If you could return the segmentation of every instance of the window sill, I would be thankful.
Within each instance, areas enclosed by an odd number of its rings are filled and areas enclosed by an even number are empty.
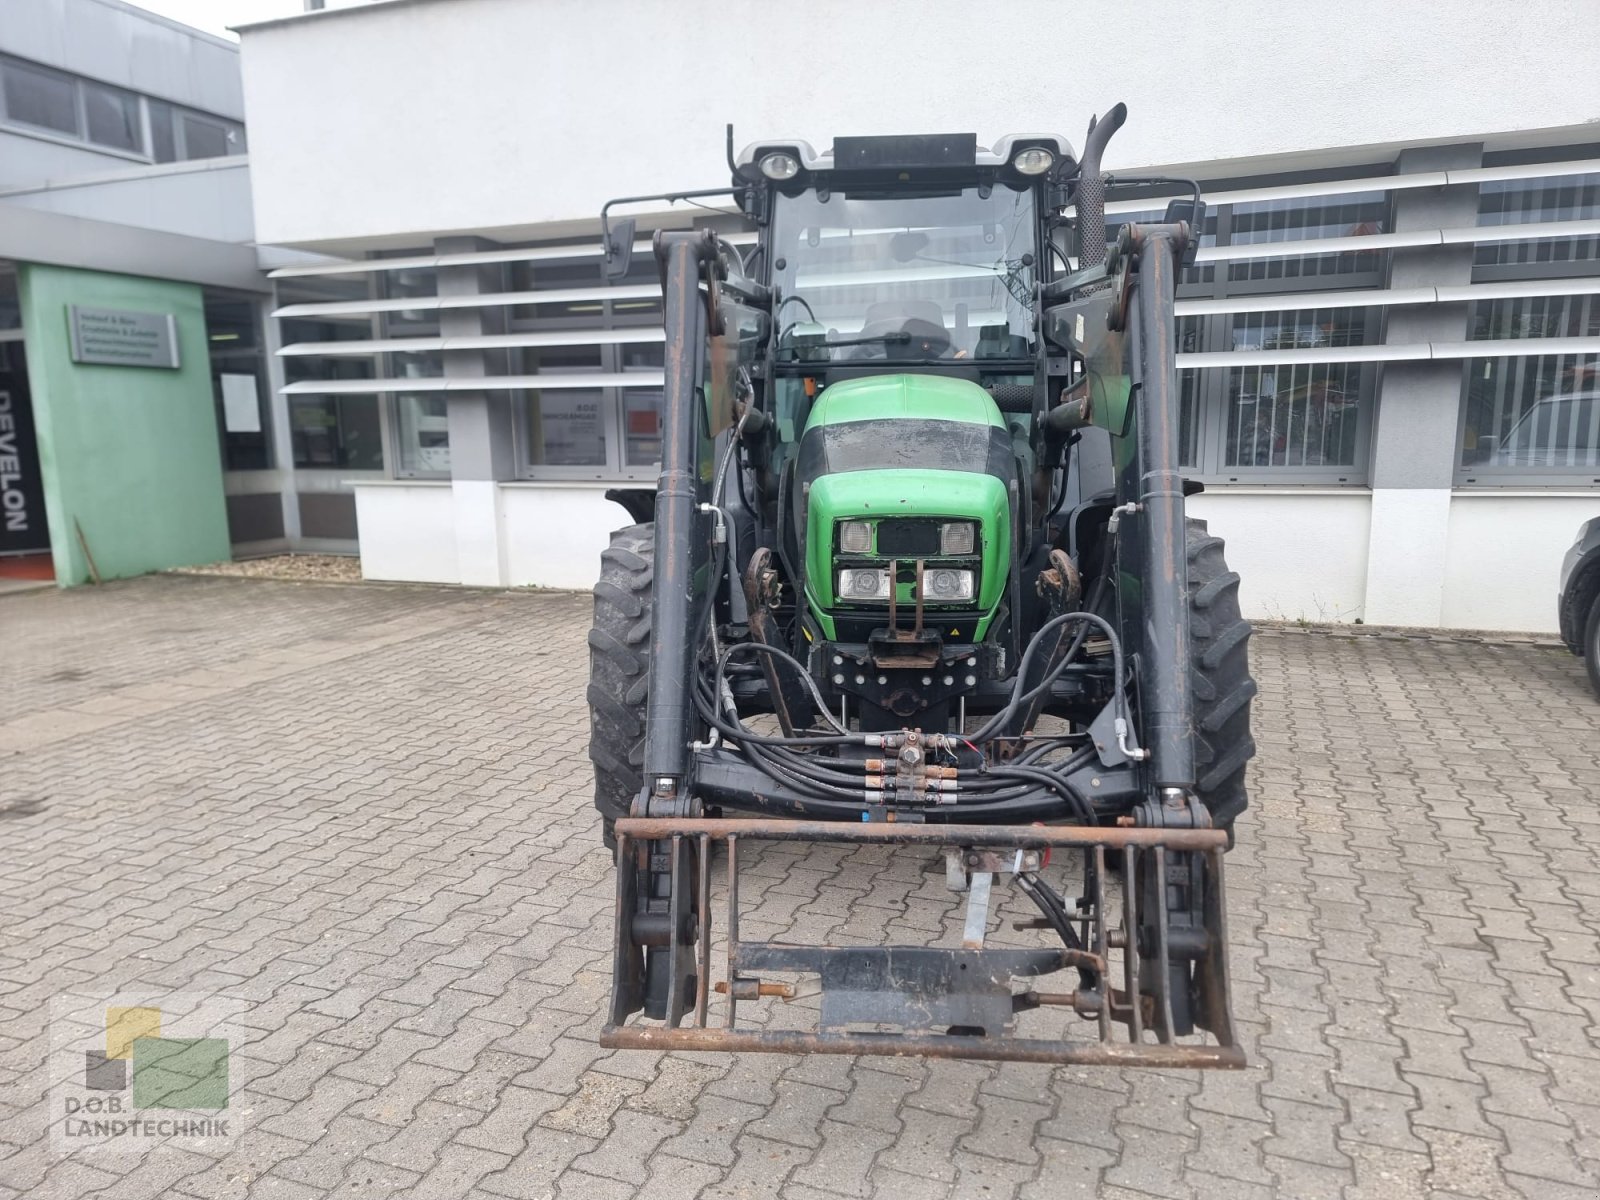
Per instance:
[[[651,488],[655,486],[654,481],[617,479],[609,480],[574,479],[524,479],[498,481],[501,488],[529,490],[585,490],[602,491],[614,488],[640,487]]]
[[[1475,484],[1456,484],[1451,487],[1452,498],[1476,499],[1481,498],[1572,498],[1588,500],[1600,499],[1600,485],[1584,486],[1575,482],[1565,481],[1544,486],[1530,485],[1524,482],[1509,484],[1498,484],[1491,481]]]
[[[344,485],[354,487],[407,488],[418,487],[434,487],[447,488],[452,486],[452,481],[448,478],[431,477],[427,478],[349,478],[340,481]]]
[[[1249,483],[1245,482],[1213,483],[1200,480],[1205,485],[1202,495],[1217,494],[1276,495],[1310,495],[1325,496],[1344,495],[1369,496],[1372,490],[1367,484],[1337,484],[1319,483],[1291,484],[1276,482]]]
[[[110,147],[73,136],[4,120],[0,126],[5,132],[89,153],[103,155],[141,164],[153,164],[153,157],[147,154]]]

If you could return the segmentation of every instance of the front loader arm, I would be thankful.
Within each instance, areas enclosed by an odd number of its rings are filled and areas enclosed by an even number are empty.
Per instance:
[[[709,232],[662,232],[656,233],[655,252],[662,269],[665,331],[664,384],[661,406],[661,468],[655,502],[655,576],[644,767],[646,809],[638,815],[692,815],[674,808],[688,800],[694,723],[695,660],[698,631],[693,628],[700,593],[715,585],[704,573],[710,539],[697,536],[702,498],[699,465],[703,405],[698,403],[706,350],[707,316],[700,289],[702,274],[715,260],[715,243]]]
[[[1135,597],[1119,587],[1119,605],[1128,604],[1121,621],[1125,645],[1139,648],[1139,709],[1152,782],[1164,801],[1184,810],[1196,781],[1193,743],[1195,728],[1191,677],[1184,492],[1180,461],[1180,398],[1175,365],[1176,339],[1175,297],[1178,263],[1190,232],[1186,224],[1124,227],[1124,237],[1138,265],[1129,320],[1133,335],[1134,400],[1131,409],[1133,452],[1118,481],[1119,506],[1135,506],[1120,522],[1139,554],[1140,586]]]

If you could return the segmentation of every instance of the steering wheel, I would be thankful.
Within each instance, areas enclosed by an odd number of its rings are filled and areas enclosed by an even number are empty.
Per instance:
[[[853,360],[899,358],[937,359],[949,356],[953,343],[950,332],[941,324],[917,317],[868,322],[857,336],[864,338],[897,334],[908,334],[911,342],[893,347],[884,343],[857,346],[849,357]]]

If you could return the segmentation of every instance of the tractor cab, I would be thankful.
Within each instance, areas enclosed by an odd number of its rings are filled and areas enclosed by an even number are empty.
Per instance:
[[[738,155],[735,171],[770,184],[749,207],[762,233],[748,265],[770,293],[772,320],[764,370],[777,416],[772,460],[791,482],[782,519],[791,519],[801,576],[796,588],[800,621],[829,703],[869,728],[949,731],[981,686],[1003,674],[1005,609],[1017,600],[1010,585],[1013,529],[1024,513],[1034,462],[1029,439],[1041,353],[1037,284],[1050,230],[1052,176],[1073,163],[1073,149],[1059,136],[1009,138],[987,151],[970,134],[840,139],[821,156],[804,142],[762,142]]]

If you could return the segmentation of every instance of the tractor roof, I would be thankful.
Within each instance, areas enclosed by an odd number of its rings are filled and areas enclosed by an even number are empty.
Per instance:
[[[785,151],[795,156],[803,170],[810,172],[848,171],[858,158],[861,165],[914,167],[962,165],[949,155],[971,154],[966,165],[999,167],[1008,164],[1017,150],[1027,145],[1049,147],[1058,160],[1076,161],[1076,151],[1068,139],[1058,134],[1029,133],[1004,135],[990,149],[977,144],[974,134],[895,135],[878,137],[837,138],[834,147],[818,153],[805,139],[769,138],[746,146],[737,156],[735,165],[741,169],[754,166],[762,157],[775,151]],[[897,161],[885,162],[885,156]]]

